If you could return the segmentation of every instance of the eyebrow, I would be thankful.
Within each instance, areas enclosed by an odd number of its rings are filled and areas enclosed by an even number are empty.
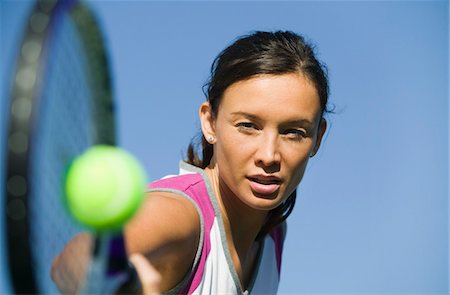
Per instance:
[[[308,125],[308,127],[313,127],[314,125],[314,123],[307,119],[297,119],[299,120],[294,120],[288,121],[283,123],[283,125]],[[255,120],[259,120],[261,119],[257,116],[246,112],[240,111],[236,111],[238,112],[232,112],[231,115],[234,116],[242,116],[249,119]]]
[[[238,112],[232,112],[231,115],[234,116],[241,116],[251,119],[255,119],[255,120],[259,119],[259,117],[255,115],[245,112],[241,111],[236,111]]]

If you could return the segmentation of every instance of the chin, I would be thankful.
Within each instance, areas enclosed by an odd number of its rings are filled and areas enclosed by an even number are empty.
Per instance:
[[[253,200],[252,204],[248,204],[253,208],[259,210],[264,210],[269,211],[276,208],[277,207],[282,203],[282,200],[280,200],[278,194],[270,195],[259,195],[253,194]]]

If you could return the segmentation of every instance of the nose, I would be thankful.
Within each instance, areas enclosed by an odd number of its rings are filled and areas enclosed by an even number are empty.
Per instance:
[[[267,134],[264,136],[262,136],[258,142],[258,147],[255,155],[255,159],[256,165],[265,168],[272,167],[270,168],[278,167],[280,163],[281,157],[280,153],[279,148],[278,138],[276,134]]]

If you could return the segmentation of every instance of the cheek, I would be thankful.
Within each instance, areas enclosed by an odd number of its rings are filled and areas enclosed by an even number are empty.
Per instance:
[[[306,169],[309,158],[309,154],[307,153],[301,153],[302,156],[298,157],[297,155],[297,159],[291,156],[291,161],[289,167],[290,167],[291,179],[289,187],[293,190],[299,185],[303,177],[304,173]]]
[[[293,177],[294,182],[296,182],[296,186],[300,183],[303,177],[306,167],[306,163],[305,163],[297,169],[294,175],[294,179]]]
[[[232,127],[228,127],[225,123],[222,123],[216,133],[217,141],[214,147],[214,155],[218,161],[225,162],[221,164],[230,165],[231,163],[238,164],[242,164],[243,159],[247,157],[251,152],[252,148],[252,142],[249,142],[248,139],[243,138],[242,135],[237,132]]]

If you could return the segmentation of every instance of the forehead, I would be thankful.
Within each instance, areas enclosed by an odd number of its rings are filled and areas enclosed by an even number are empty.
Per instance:
[[[290,120],[307,119],[313,121],[320,115],[321,111],[320,101],[318,93],[313,83],[303,75],[294,73],[289,74],[277,75],[265,75],[257,76],[247,80],[237,82],[228,87],[224,93],[219,109],[219,114],[242,112],[254,114],[268,119],[273,118]]]

